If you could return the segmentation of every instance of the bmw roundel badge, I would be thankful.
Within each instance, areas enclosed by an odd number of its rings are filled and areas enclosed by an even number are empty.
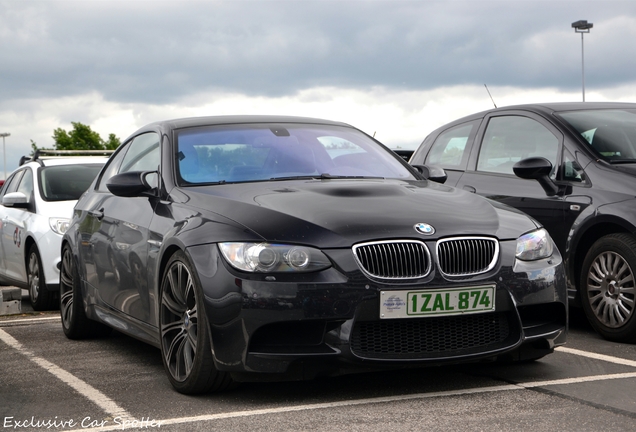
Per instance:
[[[426,235],[431,235],[435,233],[435,231],[434,227],[428,224],[424,223],[418,223],[414,225],[415,230],[420,233]]]

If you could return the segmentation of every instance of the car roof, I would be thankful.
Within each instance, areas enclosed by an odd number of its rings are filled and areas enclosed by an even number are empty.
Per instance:
[[[176,129],[203,126],[230,125],[237,124],[266,123],[295,123],[331,125],[339,126],[352,127],[351,125],[341,122],[323,119],[307,117],[278,115],[228,115],[224,116],[209,116],[195,117],[172,119],[154,122],[144,126],[133,133],[132,136],[147,130],[153,130],[158,127],[162,129]]]
[[[458,119],[448,124],[462,123],[471,120],[481,118],[489,114],[498,112],[515,110],[522,111],[528,111],[540,113],[547,115],[557,112],[584,110],[607,109],[636,109],[636,103],[618,102],[553,102],[549,103],[540,103],[522,104],[499,107],[475,113]]]

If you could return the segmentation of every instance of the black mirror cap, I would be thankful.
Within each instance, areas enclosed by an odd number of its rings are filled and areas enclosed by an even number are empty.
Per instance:
[[[136,197],[141,195],[145,192],[149,192],[152,188],[145,180],[147,172],[137,171],[130,171],[113,176],[107,181],[106,186],[111,193],[117,196],[126,197]]]
[[[444,184],[448,177],[444,169],[443,168],[431,165],[413,165],[414,168],[421,174],[424,179],[436,182],[437,183]]]
[[[548,196],[554,196],[558,194],[559,188],[549,177],[552,170],[552,165],[550,161],[542,157],[530,157],[522,160],[514,164],[513,171],[517,177],[524,179],[537,180],[540,184]]]

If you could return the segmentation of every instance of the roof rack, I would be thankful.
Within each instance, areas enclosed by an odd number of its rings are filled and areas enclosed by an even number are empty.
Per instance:
[[[42,156],[55,157],[82,156],[110,156],[115,150],[63,150],[41,149],[37,149],[33,156],[21,156],[19,163],[20,166],[27,162],[40,160],[43,159]]]

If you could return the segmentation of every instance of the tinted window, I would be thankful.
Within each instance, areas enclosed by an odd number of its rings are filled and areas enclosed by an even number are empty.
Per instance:
[[[542,124],[530,118],[518,116],[503,116],[490,119],[482,143],[480,150],[477,169],[481,171],[500,173],[514,175],[512,168],[516,162],[529,157],[540,156],[546,158],[552,163],[553,167],[557,167],[557,158],[559,146],[559,140]]]
[[[560,113],[559,116],[577,130],[590,145],[593,150],[604,159],[609,161],[636,160],[636,113],[631,110],[585,110]]]
[[[102,167],[102,164],[86,165],[73,164],[73,165],[52,166],[41,168],[39,172],[40,186],[41,193],[44,200],[50,201],[77,200],[90,185]]]
[[[394,156],[391,152],[355,129],[335,126],[288,124],[275,126],[252,124],[179,130],[177,137],[177,149],[178,171],[182,184],[255,181],[291,177],[319,176],[325,174],[337,176],[401,178],[413,178],[411,174]]]

